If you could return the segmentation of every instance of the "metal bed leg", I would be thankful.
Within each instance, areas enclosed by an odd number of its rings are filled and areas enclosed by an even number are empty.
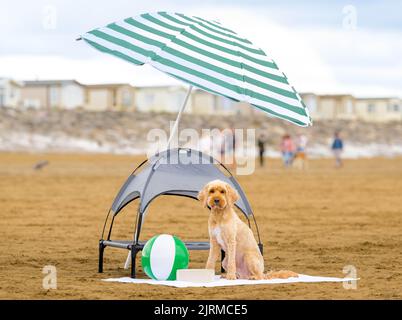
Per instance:
[[[99,245],[99,257],[98,268],[98,272],[101,273],[103,272],[103,257],[105,246],[103,243],[103,240],[100,240]]]
[[[221,273],[224,273],[225,272],[225,268],[224,270],[222,263],[225,257],[225,253],[222,249],[221,251]]]
[[[138,252],[138,250],[134,244],[131,248],[131,278],[136,278],[136,256]]]

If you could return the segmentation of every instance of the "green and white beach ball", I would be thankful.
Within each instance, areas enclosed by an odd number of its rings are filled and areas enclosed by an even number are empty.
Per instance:
[[[142,257],[141,261],[144,272],[151,278],[157,280],[176,280],[176,271],[179,269],[187,269],[189,262],[189,254],[185,245],[178,237],[166,234],[157,235],[148,240],[142,251]]]

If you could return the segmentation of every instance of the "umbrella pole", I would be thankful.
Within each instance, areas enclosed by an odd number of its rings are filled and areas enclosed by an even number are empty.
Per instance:
[[[181,119],[182,113],[183,113],[189,98],[193,87],[194,86],[190,85],[187,92],[185,99],[180,109],[173,127],[167,144],[167,149],[170,149],[170,146],[172,142],[173,138],[178,130],[178,126]]]

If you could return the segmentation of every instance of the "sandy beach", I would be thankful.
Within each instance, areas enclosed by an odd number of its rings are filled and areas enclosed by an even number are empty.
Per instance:
[[[257,168],[255,174],[238,178],[250,201],[257,219],[265,249],[265,264],[267,269],[287,269],[304,274],[343,277],[342,269],[346,264],[355,266],[360,279],[356,290],[345,290],[341,283],[264,285],[252,287],[204,288],[179,289],[175,288],[102,282],[104,278],[128,276],[129,272],[123,269],[127,251],[107,248],[105,252],[105,269],[103,274],[97,273],[98,243],[106,213],[120,187],[130,173],[144,158],[140,157],[105,155],[0,153],[0,233],[3,239],[0,243],[0,299],[249,299],[402,299],[402,257],[400,253],[402,245],[402,158],[381,158],[346,160],[344,169],[334,169],[332,160],[311,160],[307,171],[284,170],[278,160],[268,159],[266,168]],[[142,238],[146,239],[158,233],[174,234],[185,240],[207,240],[207,224],[208,212],[196,201],[184,198],[160,197],[151,206],[144,224]],[[136,205],[132,203],[117,218],[113,238],[132,239]],[[42,286],[42,267],[53,264],[57,269],[57,290],[45,290]],[[203,268],[208,252],[191,252],[190,268]],[[38,172],[32,168],[36,161],[49,160],[49,165]],[[146,277],[140,269],[139,277]]]

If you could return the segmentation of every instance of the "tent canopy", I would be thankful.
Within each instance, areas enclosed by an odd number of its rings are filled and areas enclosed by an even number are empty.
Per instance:
[[[139,214],[144,214],[149,204],[157,197],[161,195],[169,195],[184,196],[197,199],[198,192],[202,189],[204,185],[213,180],[219,179],[231,185],[239,194],[239,199],[235,204],[244,214],[248,219],[253,214],[249,203],[243,191],[237,181],[223,165],[211,157],[196,150],[181,148],[177,148],[164,151],[143,162],[129,177],[118,193],[112,205],[111,210],[115,216],[128,204],[134,200],[140,198]],[[221,168],[225,170],[228,175],[225,175]]]

